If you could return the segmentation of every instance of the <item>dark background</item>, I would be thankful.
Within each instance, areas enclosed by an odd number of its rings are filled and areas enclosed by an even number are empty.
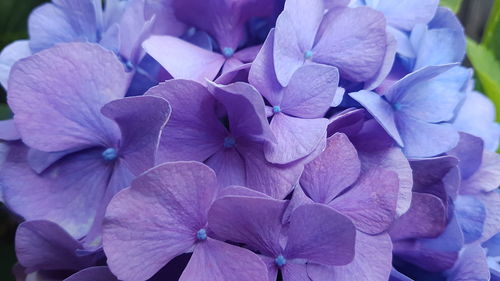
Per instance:
[[[30,11],[35,7],[47,1],[41,0],[0,0],[0,50],[13,41],[27,38],[27,21]],[[3,281],[15,280],[11,273],[11,268],[15,262],[14,243],[14,238],[16,223],[9,215],[4,206],[0,204],[0,280]],[[480,39],[494,0],[465,0],[463,3],[458,15],[465,27],[467,35],[478,42]],[[0,86],[0,119],[6,119],[10,117],[10,113],[5,103],[5,92]]]

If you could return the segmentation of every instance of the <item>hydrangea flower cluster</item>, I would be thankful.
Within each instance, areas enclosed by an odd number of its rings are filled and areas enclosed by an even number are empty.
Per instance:
[[[0,54],[0,83],[6,88],[13,119],[0,122],[1,156],[0,199],[21,222],[16,233],[16,251],[19,263],[13,268],[18,280],[113,281],[177,280],[190,281],[314,281],[499,280],[500,234],[500,156],[496,154],[500,133],[491,101],[473,89],[472,70],[459,65],[465,54],[464,30],[453,13],[432,0],[108,0],[54,0],[35,9],[29,19],[29,40],[15,41]]]

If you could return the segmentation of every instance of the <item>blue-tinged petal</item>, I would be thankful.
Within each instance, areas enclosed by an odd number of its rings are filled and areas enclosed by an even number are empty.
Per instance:
[[[460,175],[463,180],[466,180],[472,176],[476,173],[480,167],[483,160],[483,151],[484,147],[483,142],[480,138],[464,133],[460,132],[460,140],[457,146],[446,154],[456,157],[459,161]],[[467,189],[461,188],[465,191]]]
[[[386,131],[400,146],[403,146],[403,141],[398,130],[396,126],[394,111],[390,104],[377,94],[373,92],[367,91],[361,91],[357,92],[348,94],[357,101],[367,109],[370,113]]]
[[[34,10],[29,19],[28,25],[30,37],[30,45],[33,52],[37,52],[49,48],[58,43],[67,42],[98,42],[98,35],[97,16],[93,0],[54,0],[53,3],[48,3],[41,6]]]
[[[436,238],[426,239],[427,238],[419,239],[419,244],[424,248],[425,248],[437,251],[450,252],[457,252],[461,250],[464,245],[464,236],[456,214],[451,220],[442,234]]]
[[[434,16],[439,4],[438,0],[383,0],[371,7],[383,12],[387,19],[389,25],[390,25],[403,30],[410,30],[417,24],[427,24]]]
[[[459,258],[454,266],[448,273],[448,281],[475,280],[482,281],[486,281],[490,280],[490,275],[489,268],[487,262],[485,250],[479,244],[475,243],[466,246],[460,254]]]
[[[461,62],[465,55],[465,36],[462,30],[458,31],[447,29],[429,29],[422,37],[421,39],[414,48],[416,51],[416,60],[414,69],[419,69],[426,66],[445,64],[448,63]]]
[[[479,239],[483,233],[485,218],[486,220],[486,208],[483,203],[479,200],[471,196],[458,196],[455,202],[455,213],[458,222],[462,230],[464,235],[465,243],[470,243],[475,241]]]
[[[29,56],[32,54],[31,50],[29,46],[29,40],[18,40],[8,45],[1,51],[0,56],[0,85],[2,85],[4,89],[7,89],[9,75],[12,67],[19,60]]]
[[[0,140],[9,141],[14,141],[22,139],[16,127],[13,119],[10,119],[6,120],[0,120]]]
[[[482,155],[482,161],[481,165],[477,171],[473,175],[468,178],[463,180],[460,189],[460,194],[465,194],[474,195],[494,191],[497,189],[500,184],[500,155],[494,152],[484,151]]]

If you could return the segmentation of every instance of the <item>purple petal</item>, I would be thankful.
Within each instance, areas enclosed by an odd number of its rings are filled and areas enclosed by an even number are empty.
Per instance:
[[[282,252],[279,242],[281,230],[281,219],[287,205],[286,201],[258,197],[238,196],[225,196],[215,201],[209,212],[209,227],[216,235],[226,240],[246,244],[252,249],[260,251],[264,255],[269,256],[274,258]]]
[[[305,118],[322,118],[332,103],[337,89],[339,78],[338,70],[334,67],[316,64],[311,64],[300,67],[292,76],[288,85],[284,90],[282,100],[280,104],[272,104],[281,106],[281,111],[294,116]]]
[[[361,175],[357,182],[345,193],[334,199],[329,205],[352,220],[357,229],[369,234],[378,234],[388,229],[394,220],[396,216],[397,197],[399,188],[398,176],[395,172],[377,168],[360,173]]]
[[[277,79],[274,65],[273,54],[274,42],[275,34],[274,30],[271,30],[267,38],[254,61],[253,61],[248,78],[249,82],[262,94],[271,105],[279,105],[281,101],[283,93],[282,92],[282,88],[283,88]]]
[[[466,179],[472,176],[479,168],[481,164],[482,160],[484,144],[480,138],[464,133],[460,133],[460,140],[457,146],[446,154],[454,156],[459,159],[459,166],[461,174],[462,179]]]
[[[328,12],[322,25],[322,33],[313,49],[313,55],[312,60],[319,63],[336,66],[339,70],[341,77],[353,81],[366,81],[375,76],[381,67],[385,57],[387,46],[386,24],[383,14],[372,9],[364,7],[354,8],[335,9]]]
[[[306,264],[294,263],[288,263],[281,269],[283,280],[290,281],[298,281],[309,280],[309,277],[307,273],[307,269]]]
[[[274,141],[274,136],[270,129],[266,118],[264,101],[254,87],[246,83],[241,82],[237,82],[229,85],[224,85],[210,84],[209,88],[213,93],[217,100],[223,104],[228,114],[230,131],[235,138],[242,137],[249,137],[255,139],[267,141]]]
[[[368,170],[374,168],[381,168],[396,172],[399,178],[399,186],[397,209],[397,214],[402,215],[409,209],[411,201],[413,181],[412,170],[408,161],[401,150],[379,124],[375,120],[371,119],[364,123],[361,131],[356,136],[350,137],[358,152],[358,156],[361,161],[363,170]]]
[[[10,71],[13,65],[18,61],[22,59],[31,55],[32,53],[29,47],[29,40],[18,40],[8,45],[1,51],[0,56],[0,83],[6,90],[7,87]]]
[[[175,37],[167,36],[152,36],[142,44],[146,52],[162,65],[175,79],[191,79],[204,84],[206,79],[213,80],[219,72],[226,59],[221,55],[204,49]],[[169,52],[164,51],[168,46]]]
[[[281,85],[287,86],[295,70],[304,64],[304,58],[305,52],[311,50],[313,46],[315,38],[325,10],[323,0],[305,1],[287,1],[285,5],[285,9],[278,18],[276,24],[274,51],[274,64],[276,71],[277,78]]]
[[[500,232],[500,216],[498,215],[500,212],[500,193],[497,188],[495,191],[477,196],[482,202],[486,208],[486,218],[484,222],[484,226],[481,240],[479,241],[483,242],[488,240],[492,237]]]
[[[274,198],[281,199],[285,198],[293,189],[298,182],[303,170],[303,163],[299,160],[289,164],[282,165],[269,163],[265,158],[262,145],[254,143],[241,143],[237,150],[245,161],[246,181],[246,186],[264,193]]]
[[[158,166],[141,175],[132,182],[131,188],[126,189],[116,195],[108,206],[104,225],[103,244],[111,270],[121,279],[132,280],[144,280],[152,276],[173,258],[189,250],[195,244],[198,230],[206,227],[208,210],[217,193],[217,185],[215,173],[205,165],[197,162],[174,162]]]
[[[381,96],[373,92],[363,90],[363,91],[352,93],[348,95],[357,101],[367,109],[370,113],[391,137],[401,146],[403,146],[403,141],[400,135],[396,126],[395,119],[395,115],[393,110],[390,104],[383,100]]]
[[[455,215],[460,226],[463,232],[465,243],[470,243],[475,241],[481,238],[483,232],[485,219],[486,219],[486,208],[484,204],[479,200],[471,196],[458,196],[455,202]]]
[[[163,98],[151,96],[141,96],[137,97],[129,97],[124,99],[113,101],[105,105],[101,110],[104,115],[117,123],[121,131],[121,141],[118,153],[123,157],[123,160],[131,172],[137,175],[154,166],[156,154],[160,140],[160,137],[170,115],[171,109],[169,103]]]
[[[5,201],[11,210],[28,220],[43,219],[58,223],[75,238],[80,238],[88,232],[95,218],[97,210],[100,206],[113,168],[102,159],[102,149],[87,150],[83,152],[75,153],[57,162],[40,174],[35,173],[26,162],[27,153],[26,148],[13,147],[12,152],[18,159],[10,159],[7,165],[3,166],[2,172],[0,176],[3,184]],[[18,181],[19,177],[23,177],[23,181]]]
[[[356,150],[347,137],[343,133],[338,133],[327,139],[327,146],[324,152],[314,160],[306,165],[300,181],[301,185],[304,190],[315,202],[322,203],[328,203],[340,193],[355,182],[359,176],[361,165]]]
[[[275,114],[271,122],[270,127],[276,139],[276,143],[267,143],[264,147],[264,152],[267,160],[272,163],[281,164],[286,164],[304,157],[312,153],[318,145],[326,136],[326,129],[328,124],[328,120],[324,118],[308,119],[303,119],[289,116],[283,113]]]
[[[395,221],[389,233],[393,241],[414,238],[433,238],[438,236],[444,231],[446,224],[446,212],[443,202],[437,197],[431,194],[419,193],[414,193],[413,196],[410,208],[407,212]]]
[[[330,136],[337,132],[343,133],[349,136],[356,135],[361,129],[365,120],[365,109],[348,109],[335,115],[330,118],[330,123],[327,130],[328,132],[328,136]]]
[[[227,134],[226,130],[218,120],[215,111],[215,98],[210,94],[206,88],[194,81],[182,80],[171,80],[150,89],[146,94],[161,97],[169,101],[172,108],[172,113],[162,135],[160,146],[158,152],[158,160],[160,163],[165,162],[185,160],[204,161],[222,147],[224,138]]]
[[[376,236],[371,236],[359,231],[356,232],[355,253],[354,260],[349,264],[342,266],[327,266],[315,264],[308,264],[307,269],[308,274],[311,280],[331,280],[333,276],[335,281],[345,281],[358,280],[371,281],[388,280],[392,267],[391,261],[392,259],[392,243],[388,234],[383,234]]]
[[[232,148],[222,148],[209,158],[205,163],[210,167],[216,172],[218,180],[220,187],[225,187],[231,185],[245,185],[246,181],[245,169],[245,165],[243,160],[236,149]]]
[[[82,248],[82,245],[63,229],[58,225],[50,221],[36,220],[21,223],[16,232],[16,254],[20,263],[30,271],[45,270],[79,270],[93,265],[96,261],[95,255],[81,256],[77,256],[77,250]]]
[[[90,267],[82,270],[78,272],[63,280],[64,281],[86,281],[90,280],[97,281],[118,281],[118,279],[112,274],[107,266],[97,266],[95,267]]]
[[[236,196],[251,197],[255,197],[272,199],[273,198],[265,194],[248,188],[241,186],[233,185],[231,186],[227,186],[221,189],[222,190],[218,193],[219,198],[226,196]]]
[[[233,279],[245,281],[268,281],[267,276],[268,274],[266,266],[262,260],[254,253],[246,249],[208,238],[207,241],[198,243],[195,247],[193,254],[187,266],[183,272],[180,281],[193,281],[216,280],[229,280]]]
[[[184,22],[206,31],[216,39],[221,49],[228,48],[236,49],[240,44],[244,38],[245,25],[246,21],[253,17],[264,17],[271,14],[274,6],[273,1],[259,0],[247,0],[231,2],[212,0],[175,0],[173,2],[177,18]]]
[[[441,272],[451,268],[456,261],[458,257],[458,252],[454,252],[438,251],[421,246],[418,241],[409,240],[407,241],[399,241],[394,243],[393,254],[399,258],[404,260],[421,268],[431,272]]]
[[[387,46],[385,54],[384,59],[380,68],[377,75],[365,83],[364,88],[366,90],[373,90],[380,86],[384,80],[392,70],[396,56],[397,50],[399,43],[396,39],[391,33],[387,33]],[[386,30],[391,31],[391,29],[389,28]]]
[[[284,256],[291,259],[296,258],[305,259],[309,262],[317,263],[327,265],[343,265],[347,264],[353,260],[356,231],[354,226],[348,218],[328,207],[324,205],[315,203],[304,205],[299,207],[291,214],[288,232],[288,241],[284,252]]]
[[[25,143],[34,148],[44,151],[58,151],[97,145],[113,146],[119,134],[117,126],[110,120],[101,115],[100,110],[102,106],[112,100],[122,98],[128,85],[127,76],[122,65],[113,53],[107,51],[96,45],[80,43],[70,43],[59,45],[34,55],[16,64],[12,69],[9,84],[9,93],[8,102],[15,115],[14,119],[17,127]]]

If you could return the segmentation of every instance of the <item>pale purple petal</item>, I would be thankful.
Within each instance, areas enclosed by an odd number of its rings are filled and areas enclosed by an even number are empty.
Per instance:
[[[275,257],[280,254],[282,250],[279,241],[281,233],[281,219],[287,205],[286,201],[260,197],[236,196],[225,196],[215,201],[209,212],[209,224],[210,230],[223,239],[248,245],[252,249],[257,250],[266,256]]]
[[[118,281],[118,279],[112,274],[107,266],[97,266],[95,267],[90,267],[82,270],[78,272],[63,280],[64,281],[86,281],[90,280],[95,281]]]
[[[220,281],[235,279],[245,281],[268,281],[267,276],[268,274],[266,266],[262,260],[254,253],[246,249],[208,238],[206,241],[198,243],[195,247],[193,254],[179,281],[203,281],[207,280]]]
[[[281,270],[283,278],[284,281],[300,281],[309,280],[309,277],[307,273],[307,269],[306,264],[296,263],[287,263]]]
[[[304,259],[310,262],[328,265],[344,265],[350,263],[354,257],[354,248],[356,232],[355,228],[349,219],[325,205],[315,203],[300,206],[290,215],[290,225],[288,231],[288,241],[284,252],[284,256],[291,259],[296,258]]]
[[[487,263],[485,249],[482,248],[480,244],[475,243],[466,246],[460,254],[458,261],[450,271],[449,276],[447,280],[451,281],[472,280],[489,280],[490,276],[489,267]]]
[[[380,11],[383,12],[387,19],[388,24],[397,28],[408,31],[412,29],[417,24],[428,24],[434,16],[439,4],[439,0],[407,0],[403,1],[395,0],[376,1],[379,3],[375,8]]]
[[[337,133],[327,139],[327,146],[324,152],[314,160],[306,165],[300,181],[302,188],[315,202],[322,203],[328,203],[345,189],[354,183],[357,179],[359,175],[361,166],[356,150],[345,134]]]
[[[16,127],[13,119],[8,119],[10,120],[0,120],[0,140],[9,141],[13,141],[21,139],[21,137]]]
[[[499,187],[500,183],[500,155],[494,152],[488,151],[484,151],[482,155],[482,162],[478,169],[472,176],[468,178],[463,180],[459,192],[462,194],[476,194],[482,192],[488,192],[493,191]]]
[[[219,72],[226,59],[222,55],[204,49],[175,37],[167,36],[152,36],[142,44],[146,52],[162,65],[175,79],[191,79],[201,83],[205,83],[206,79],[213,80]],[[169,52],[165,52],[165,48],[168,48]]]
[[[289,116],[284,113],[279,113],[273,116],[270,126],[271,130],[275,136],[276,142],[272,143],[266,143],[264,147],[264,152],[267,160],[272,163],[281,164],[286,164],[304,157],[312,153],[318,145],[326,136],[326,129],[328,124],[328,120],[324,118],[308,119],[303,119]]]
[[[122,191],[115,196],[108,207],[104,224],[103,244],[111,270],[121,279],[131,280],[144,280],[152,276],[172,259],[178,255],[190,250],[196,241],[196,235],[199,230],[206,227],[208,210],[217,193],[217,185],[215,173],[205,165],[197,162],[175,162],[160,165],[143,174],[134,180],[131,187]]]
[[[34,148],[44,151],[57,151],[99,145],[112,146],[119,135],[118,127],[110,120],[101,115],[100,110],[102,106],[112,100],[122,98],[125,94],[128,84],[127,75],[122,64],[114,54],[97,45],[80,43],[68,43],[59,45],[36,54],[18,63],[12,68],[9,83],[9,91],[8,102],[15,115],[14,119],[24,142]]]
[[[396,208],[399,186],[398,177],[395,172],[379,168],[375,168],[362,172],[357,182],[346,192],[333,200],[329,205],[342,214],[350,218],[357,229],[369,234],[378,234],[383,232],[389,228],[396,216]]]
[[[112,101],[104,106],[101,111],[107,117],[115,121],[120,128],[121,132],[121,137],[120,146],[118,150],[118,155],[122,157],[125,164],[131,172],[137,175],[154,166],[156,153],[159,145],[160,139],[163,129],[167,122],[171,112],[170,104],[164,99],[160,97],[150,96],[140,96],[138,97],[129,97],[119,100]]]

